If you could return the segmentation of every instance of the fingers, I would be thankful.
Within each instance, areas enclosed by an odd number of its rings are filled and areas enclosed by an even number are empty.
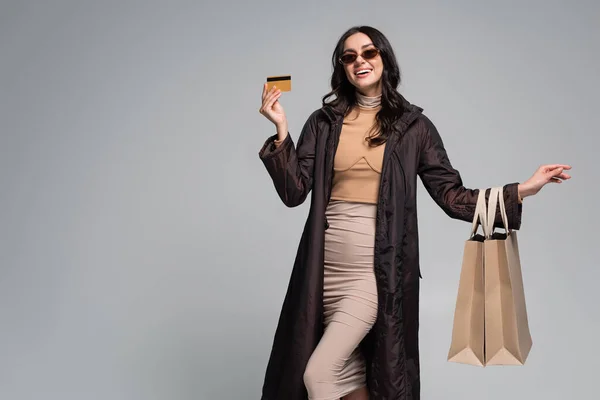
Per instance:
[[[273,93],[273,92],[277,90],[276,86],[270,87],[272,88],[267,91],[268,84],[266,83],[264,83],[263,88],[262,97],[263,103],[267,96]]]
[[[571,178],[572,177],[568,174],[564,173],[562,168],[559,167],[548,174],[548,182],[557,183],[561,183],[565,180],[567,180]]]
[[[279,91],[269,96],[267,103],[265,104],[265,108],[268,110],[270,110],[276,101],[280,98],[281,94]]]
[[[272,98],[276,96],[281,94],[280,90],[274,87],[269,93],[266,99],[266,102],[270,101]]]
[[[543,165],[539,167],[539,170],[546,172],[560,168],[561,168],[564,170],[570,170],[571,168],[571,166],[566,164],[546,164],[548,165]]]
[[[555,169],[548,172],[548,174],[550,177],[554,177],[562,179],[569,179],[572,177],[568,174],[563,172],[565,168],[559,167]]]
[[[272,88],[268,93],[264,99],[261,107],[259,110],[260,113],[264,114],[270,110],[275,102],[278,100],[281,95],[281,91],[277,90],[279,89]]]
[[[265,111],[270,110],[273,104],[275,99],[277,98],[275,94],[271,94],[267,96],[267,97],[264,101],[262,106],[262,110]]]
[[[554,164],[556,165],[552,165],[557,168],[561,168],[565,170],[570,170],[572,167],[570,165],[564,164]]]
[[[545,178],[546,182],[557,182],[557,180],[561,182],[564,180],[570,179],[572,177],[563,171],[566,170],[571,169],[571,165],[561,164],[552,164],[550,165],[542,165],[540,168],[540,172]]]

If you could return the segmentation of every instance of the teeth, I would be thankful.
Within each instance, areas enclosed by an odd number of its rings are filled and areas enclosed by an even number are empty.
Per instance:
[[[370,70],[361,70],[357,72],[356,75],[360,75],[370,72]]]

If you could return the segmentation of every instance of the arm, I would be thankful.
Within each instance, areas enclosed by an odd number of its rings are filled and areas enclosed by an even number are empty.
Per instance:
[[[418,173],[426,189],[435,202],[452,218],[470,222],[473,218],[479,190],[467,188],[464,186],[459,172],[452,167],[441,138],[433,123],[424,116],[423,125],[420,134],[421,141],[419,158]],[[522,206],[518,183],[511,183],[504,186],[504,198],[508,219],[509,229],[519,229],[521,224]],[[500,211],[496,210],[494,226],[503,227]],[[489,197],[490,190],[486,190],[486,204]]]
[[[313,171],[316,142],[316,112],[306,122],[299,137],[296,148],[291,137],[288,133],[282,140],[277,140],[278,135],[274,135],[268,138],[259,152],[259,156],[271,178],[278,194],[285,205],[289,207],[294,207],[303,203],[312,188],[313,180]]]

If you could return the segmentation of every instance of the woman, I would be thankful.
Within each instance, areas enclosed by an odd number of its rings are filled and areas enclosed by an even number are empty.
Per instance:
[[[299,246],[276,332],[263,387],[262,400],[332,399],[359,400],[420,399],[418,338],[419,264],[416,198],[417,175],[435,201],[451,218],[472,221],[478,190],[464,187],[459,172],[452,167],[436,128],[417,106],[410,104],[396,91],[401,77],[394,53],[386,37],[376,29],[364,26],[351,28],[340,38],[333,55],[332,91],[323,98],[323,106],[312,114],[304,125],[296,146],[289,135],[285,113],[279,101],[280,90],[263,88],[261,113],[276,125],[277,134],[268,138],[259,154],[282,201],[289,207],[299,206],[311,192],[310,211]],[[518,229],[521,223],[522,199],[535,194],[547,183],[569,179],[566,165],[543,165],[525,183],[509,183],[503,188],[510,229]],[[502,226],[498,211],[495,225]]]

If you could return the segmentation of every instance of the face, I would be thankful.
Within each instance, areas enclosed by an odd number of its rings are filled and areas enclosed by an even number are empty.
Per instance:
[[[347,38],[344,44],[344,49],[342,55],[342,59],[346,55],[357,55],[356,59],[352,62],[343,64],[346,75],[349,81],[364,95],[372,97],[381,94],[381,79],[383,71],[383,62],[380,54],[377,54],[374,58],[366,59],[361,55],[364,53],[365,57],[371,54],[368,50],[376,49],[371,40],[366,34],[358,32]]]

